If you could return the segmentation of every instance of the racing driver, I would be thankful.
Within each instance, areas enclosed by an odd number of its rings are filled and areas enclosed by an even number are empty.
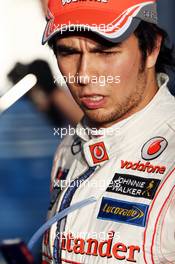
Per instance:
[[[56,263],[93,264],[134,263],[145,264],[162,263],[175,263],[175,101],[168,88],[169,79],[167,68],[173,69],[174,65],[172,50],[165,45],[166,32],[157,26],[156,0],[49,0],[47,23],[43,38],[43,44],[47,42],[54,51],[60,71],[66,80],[71,79],[66,83],[73,97],[84,113],[84,117],[77,126],[75,132],[66,136],[58,148],[55,156],[52,173],[51,190],[51,201],[49,211],[49,217],[83,200],[94,199],[91,203],[72,212],[53,225],[44,235],[43,244],[43,264]]]

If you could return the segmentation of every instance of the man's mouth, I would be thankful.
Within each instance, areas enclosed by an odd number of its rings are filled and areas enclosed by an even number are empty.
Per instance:
[[[98,109],[104,107],[106,99],[105,96],[101,95],[87,95],[89,96],[84,96],[80,98],[80,100],[83,106],[89,109]]]
[[[93,101],[97,101],[96,102],[101,100],[105,97],[104,96],[96,95],[92,96],[88,96],[87,98]]]

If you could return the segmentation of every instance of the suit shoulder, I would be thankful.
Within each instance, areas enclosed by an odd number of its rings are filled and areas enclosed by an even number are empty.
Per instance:
[[[64,138],[58,146],[56,151],[55,155],[56,160],[57,159],[59,158],[57,157],[56,156],[60,155],[59,156],[65,153],[70,150],[73,143],[76,138],[76,136],[72,136],[68,135],[64,137]]]
[[[166,122],[167,125],[170,130],[175,133],[175,111],[174,111],[173,110],[171,117],[172,118],[169,118]],[[175,107],[174,109],[175,110]]]

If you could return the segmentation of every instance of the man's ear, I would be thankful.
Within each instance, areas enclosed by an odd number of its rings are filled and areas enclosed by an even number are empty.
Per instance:
[[[146,66],[148,69],[154,67],[155,67],[156,62],[160,51],[162,40],[162,36],[158,35],[157,36],[157,37],[156,41],[155,46],[151,52],[149,53],[148,53],[147,57]]]

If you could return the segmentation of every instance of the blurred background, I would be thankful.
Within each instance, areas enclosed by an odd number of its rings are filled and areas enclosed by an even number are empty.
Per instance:
[[[1,34],[0,49],[0,97],[28,73],[33,73],[37,78],[38,82],[29,92],[4,113],[0,117],[0,227],[0,240],[12,238],[20,238],[27,243],[33,234],[45,221],[50,198],[50,175],[53,156],[60,141],[58,134],[54,135],[54,127],[56,129],[77,123],[81,117],[81,112],[72,99],[65,85],[58,85],[53,81],[61,76],[57,66],[56,61],[52,52],[46,45],[42,47],[41,42],[42,36],[45,26],[45,16],[47,0],[0,0],[0,30]],[[41,247],[39,242],[35,249],[35,255],[36,263],[40,263],[40,259]]]
[[[42,46],[41,43],[42,34],[45,26],[45,16],[47,0],[0,0],[0,30],[1,34],[0,49],[0,97],[24,76],[28,73],[34,73],[37,77],[38,81],[35,87],[1,116],[0,129],[0,235],[0,239],[21,237],[26,243],[32,235],[45,220],[49,201],[49,196],[50,174],[53,155],[60,140],[58,135],[54,136],[54,128],[64,127],[70,124],[74,126],[83,115],[73,101],[65,85],[59,85],[54,82],[60,75],[53,53],[47,46]],[[175,42],[174,18],[175,4],[175,0],[161,0],[158,2],[159,14],[159,20],[160,26],[167,30],[172,41]],[[35,250],[37,263],[40,263],[40,243]],[[170,86],[174,87],[174,75]]]

